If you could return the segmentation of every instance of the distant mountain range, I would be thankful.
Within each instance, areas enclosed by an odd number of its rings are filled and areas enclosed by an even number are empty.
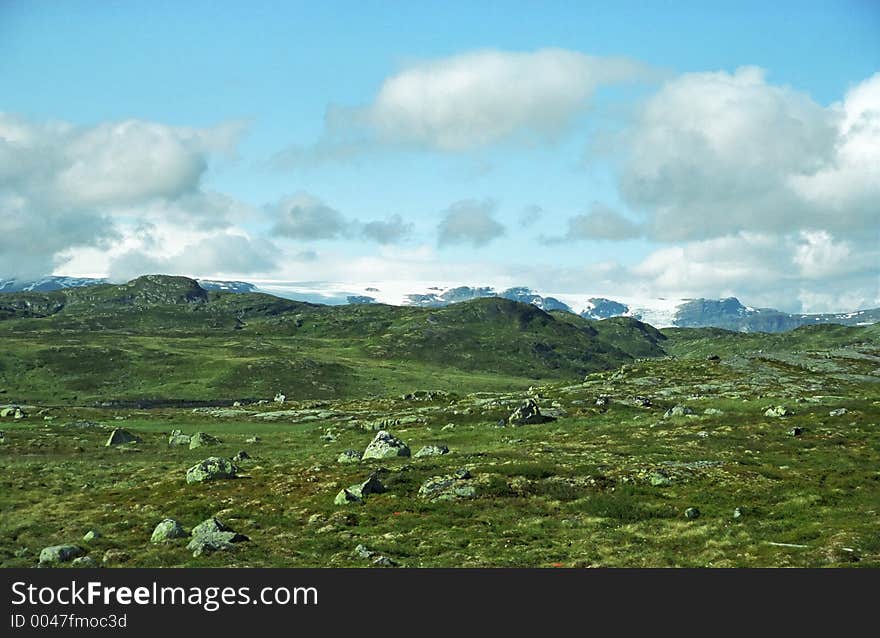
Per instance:
[[[0,293],[19,292],[48,292],[70,288],[82,287],[108,283],[108,279],[100,278],[84,278],[60,276],[48,276],[33,280],[0,279]],[[237,281],[197,280],[200,286],[206,290],[212,290],[241,293],[258,292],[257,288],[254,284]]]
[[[855,326],[880,322],[880,308],[861,310],[847,313],[793,314],[769,308],[755,308],[744,305],[735,297],[720,299],[613,299],[564,294],[545,296],[527,287],[513,287],[500,291],[488,286],[429,287],[418,293],[385,292],[375,286],[364,288],[353,287],[349,293],[337,286],[324,288],[319,284],[301,285],[270,285],[260,286],[240,281],[198,280],[199,285],[206,290],[240,293],[266,292],[289,299],[335,305],[385,303],[391,305],[439,308],[460,302],[481,298],[501,298],[533,305],[547,312],[562,311],[597,320],[620,316],[631,317],[660,328],[671,327],[715,327],[740,332],[782,332],[802,326],[828,323]],[[28,281],[0,278],[0,292],[43,292],[108,283],[105,279],[52,276]]]

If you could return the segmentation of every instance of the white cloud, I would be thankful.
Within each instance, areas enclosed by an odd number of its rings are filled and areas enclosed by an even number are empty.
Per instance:
[[[595,204],[588,213],[575,216],[569,219],[567,232],[563,237],[544,239],[548,243],[556,243],[562,241],[604,240],[624,240],[638,238],[644,233],[640,225],[625,217],[615,210],[603,204]]]
[[[620,186],[627,204],[652,218],[652,235],[661,240],[699,239],[739,232],[789,232],[796,229],[825,229],[839,234],[856,233],[878,225],[878,155],[880,151],[880,81],[876,76],[853,90],[841,104],[823,108],[804,93],[767,83],[761,70],[749,66],[732,73],[689,73],[672,80],[647,102],[628,135]]]

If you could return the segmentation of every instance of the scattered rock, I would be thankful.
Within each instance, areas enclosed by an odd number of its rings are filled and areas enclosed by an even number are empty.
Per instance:
[[[415,458],[418,458],[428,456],[444,455],[449,453],[449,448],[445,445],[426,445],[419,450],[415,455]]]
[[[422,484],[418,493],[418,497],[434,501],[474,498],[476,494],[476,488],[470,482],[471,475],[467,470],[461,469],[451,475],[437,476],[431,477]]]
[[[650,485],[657,487],[663,487],[670,486],[672,482],[671,478],[665,474],[660,472],[655,472],[651,474],[650,479]]]
[[[244,450],[240,450],[230,459],[234,462],[240,462],[251,459],[250,455]]]
[[[195,449],[200,447],[217,445],[221,443],[220,439],[203,432],[198,432],[190,437],[189,449]]]
[[[193,558],[216,551],[233,549],[236,543],[243,542],[251,540],[246,536],[236,532],[217,519],[212,517],[202,522],[193,529],[191,534],[192,540],[187,544],[187,549],[193,552]]]
[[[763,416],[770,417],[782,417],[791,416],[795,413],[782,404],[777,406],[772,406],[766,409]]]
[[[373,472],[364,482],[350,486],[340,491],[334,500],[334,504],[338,505],[357,504],[363,504],[367,495],[382,493],[385,491],[385,487],[380,481],[376,472]]]
[[[232,405],[232,407],[242,407],[242,403],[239,401],[234,401]]]
[[[74,545],[56,545],[42,549],[39,556],[39,564],[42,566],[68,562],[75,558],[85,554],[84,550],[78,546]]]
[[[93,568],[97,566],[96,561],[92,557],[88,556],[83,556],[76,558],[71,562],[71,566],[77,568]]]
[[[714,408],[706,408],[703,412],[704,415],[709,416],[720,416],[725,414],[722,410]]]
[[[652,403],[650,398],[642,396],[634,396],[633,399],[633,403],[638,407],[652,407]]]
[[[733,512],[733,519],[737,519],[741,518],[744,514],[744,512],[742,508],[738,507],[736,507]]]
[[[554,418],[542,415],[537,403],[534,399],[530,398],[523,401],[510,415],[507,420],[508,424],[516,426],[521,425],[542,423],[555,420]]]
[[[150,539],[152,543],[161,543],[172,539],[185,537],[187,535],[182,525],[173,519],[166,518],[159,523],[155,527]]]
[[[360,461],[362,457],[361,452],[353,449],[347,449],[341,453],[337,458],[337,463],[356,463]]]
[[[694,507],[690,507],[685,510],[684,514],[687,519],[692,520],[699,518],[700,512],[698,508]]]
[[[804,431],[804,428],[800,427],[793,427],[793,428],[789,430],[788,435],[797,437],[802,435]]]
[[[89,530],[83,537],[83,541],[87,542],[91,542],[100,538],[101,538],[101,534],[95,530]]]
[[[609,406],[611,401],[611,396],[606,394],[601,394],[596,400],[594,405],[600,408],[604,408]]]
[[[680,417],[695,414],[692,408],[679,404],[678,404],[668,410],[664,414],[664,418]]]
[[[282,404],[286,401],[286,397],[282,392],[281,394],[280,392],[275,394],[274,401],[276,403]]]
[[[122,550],[116,549],[109,549],[104,554],[102,558],[102,564],[122,563],[127,562],[130,558],[130,554]]]
[[[450,423],[445,425],[441,428],[441,431],[451,431],[455,429],[456,425],[454,423]]]
[[[373,440],[367,447],[362,455],[362,459],[382,459],[396,457],[409,457],[411,454],[410,449],[400,439],[381,429],[376,435]]]
[[[235,477],[239,469],[231,460],[220,457],[212,457],[203,460],[187,470],[186,477],[187,483],[192,483],[208,481],[220,479],[230,479]]]
[[[27,413],[18,406],[9,406],[0,410],[0,418],[11,418],[15,420],[20,420],[27,417]]]
[[[173,430],[170,435],[168,441],[168,446],[189,446],[191,442],[192,436],[183,434],[181,430]]]
[[[119,428],[112,431],[105,445],[107,447],[132,443],[140,443],[141,439],[126,430]]]
[[[846,408],[839,408],[830,411],[829,414],[830,417],[837,417],[845,415],[848,412]]]
[[[708,361],[712,361],[716,362],[721,360],[720,356],[716,354],[711,354],[706,357],[707,362]]]
[[[245,440],[246,443],[251,444],[256,444],[261,442],[261,438],[258,436],[254,436]]]

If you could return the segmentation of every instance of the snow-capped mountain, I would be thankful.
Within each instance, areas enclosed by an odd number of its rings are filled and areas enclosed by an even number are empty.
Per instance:
[[[58,276],[48,276],[33,280],[0,279],[0,293],[9,292],[48,292],[61,289],[87,286],[106,283],[106,279]]]

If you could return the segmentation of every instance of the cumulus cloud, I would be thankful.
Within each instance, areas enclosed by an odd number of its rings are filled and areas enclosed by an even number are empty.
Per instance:
[[[108,241],[120,237],[119,220],[193,219],[201,226],[223,226],[240,206],[226,196],[203,192],[199,184],[213,154],[232,153],[243,129],[241,123],[229,123],[206,129],[183,128],[136,120],[102,123],[92,126],[77,126],[60,121],[38,122],[0,112],[0,276],[28,277],[48,274],[64,263],[71,248],[106,247]]]
[[[452,204],[444,213],[438,228],[438,243],[442,246],[457,244],[470,244],[475,247],[483,246],[505,234],[506,230],[493,216],[497,205],[492,200],[463,200]]]
[[[362,227],[362,233],[363,237],[380,244],[394,244],[398,243],[410,234],[413,228],[413,224],[404,221],[400,215],[394,215],[384,220],[378,220],[365,223]]]
[[[731,73],[687,73],[669,82],[646,102],[628,136],[619,189],[628,205],[649,215],[651,236],[662,241],[704,239],[744,231],[781,233],[796,229],[824,229],[838,234],[857,233],[877,227],[880,163],[880,80],[876,75],[849,93],[841,103],[824,108],[804,93],[767,83],[763,70],[748,66]]]
[[[540,205],[532,204],[525,207],[520,214],[518,220],[521,227],[530,227],[543,218],[545,211]]]
[[[594,57],[575,51],[556,48],[547,48],[528,52],[521,52],[486,49],[411,64],[385,79],[371,103],[360,107],[330,106],[326,112],[324,135],[311,147],[293,146],[277,154],[271,163],[278,167],[297,168],[309,163],[349,159],[369,148],[384,146],[410,146],[450,152],[466,151],[509,140],[530,143],[540,143],[558,138],[590,105],[591,98],[600,86],[649,80],[653,80],[655,72],[645,65],[631,59]]]
[[[551,244],[561,241],[603,240],[624,240],[637,238],[644,233],[640,225],[628,219],[610,207],[600,204],[595,204],[588,213],[572,217],[568,221],[568,228],[566,234],[560,238],[552,238],[548,240]]]

